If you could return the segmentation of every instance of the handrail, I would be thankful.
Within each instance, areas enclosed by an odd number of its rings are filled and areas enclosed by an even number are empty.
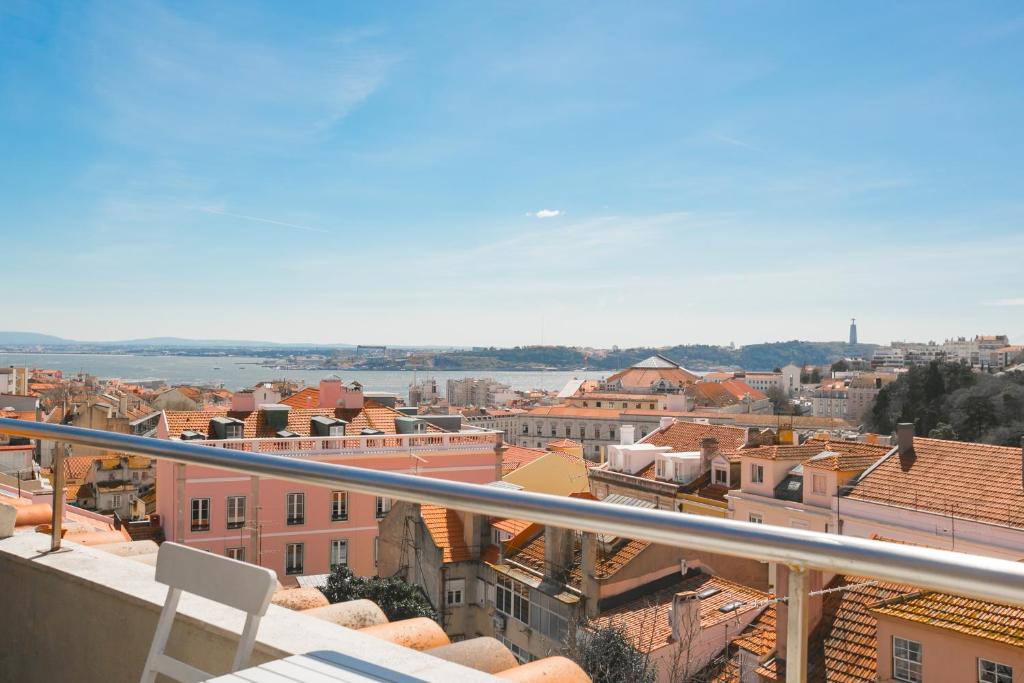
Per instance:
[[[434,504],[485,515],[518,518],[542,524],[638,539],[671,546],[697,548],[727,555],[780,563],[791,568],[789,586],[806,586],[807,569],[863,576],[1000,603],[1024,606],[1024,563],[914,546],[717,518],[609,504],[591,500],[528,492],[313,461],[289,459],[273,455],[204,446],[197,443],[166,440],[74,427],[0,418],[0,433],[137,453],[187,464],[223,469],[324,487],[339,486],[355,492],[377,494],[414,502]],[[806,619],[806,601],[796,601],[800,609],[790,609],[791,628],[800,630],[800,611]],[[786,668],[796,677],[788,680],[801,680],[801,665]]]

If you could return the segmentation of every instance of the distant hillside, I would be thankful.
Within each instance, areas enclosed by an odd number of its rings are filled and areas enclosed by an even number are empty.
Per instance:
[[[704,345],[680,345],[664,348],[643,347],[588,353],[576,348],[557,346],[540,346],[479,349],[437,354],[434,358],[434,367],[438,369],[465,370],[476,369],[516,369],[545,367],[567,369],[586,367],[598,370],[615,370],[627,367],[652,355],[658,353],[691,369],[701,370],[717,367],[734,367],[758,371],[768,371],[789,363],[823,365],[845,357],[870,357],[877,345],[871,344],[850,345],[843,342],[814,342],[794,340],[794,341],[754,344],[738,348]]]
[[[0,331],[0,345],[58,345],[70,343],[68,341],[59,337],[37,333],[29,332],[7,331]]]

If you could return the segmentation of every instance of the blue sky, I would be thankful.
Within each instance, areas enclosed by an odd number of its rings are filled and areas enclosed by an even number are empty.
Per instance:
[[[999,332],[1024,341],[1024,10],[1019,3],[526,3],[167,3],[119,2],[41,3],[5,0],[0,6],[0,244],[8,290],[3,327],[87,339],[174,336],[355,343],[513,345],[545,342],[596,346],[842,338],[853,315],[866,342]]]

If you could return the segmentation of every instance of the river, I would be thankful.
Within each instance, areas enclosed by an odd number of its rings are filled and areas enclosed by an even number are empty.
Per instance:
[[[281,370],[261,366],[262,358],[246,356],[224,356],[218,357],[139,355],[27,353],[0,353],[0,367],[12,366],[57,369],[67,373],[85,372],[104,379],[117,378],[125,382],[162,380],[170,384],[222,385],[231,390],[251,387],[258,382],[285,378],[316,385],[321,378],[334,374],[346,381],[358,381],[369,391],[394,392],[405,398],[415,375],[418,380],[435,378],[443,395],[447,379],[459,379],[467,377],[490,378],[519,390],[541,389],[546,390],[559,390],[572,378],[601,378],[612,373],[589,371],[415,371]]]

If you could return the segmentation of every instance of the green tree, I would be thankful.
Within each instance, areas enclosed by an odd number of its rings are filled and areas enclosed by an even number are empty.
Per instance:
[[[935,427],[928,432],[928,437],[931,438],[949,440],[957,440],[957,435],[953,428],[949,423],[939,422]]]
[[[655,672],[647,656],[637,650],[619,627],[608,626],[581,634],[573,655],[578,664],[591,678],[594,683],[654,683]]]
[[[400,577],[361,577],[356,575],[346,566],[338,566],[330,574],[325,585],[320,588],[331,604],[352,600],[367,599],[376,603],[391,621],[417,617],[426,617],[437,620],[438,614],[420,590]]]

